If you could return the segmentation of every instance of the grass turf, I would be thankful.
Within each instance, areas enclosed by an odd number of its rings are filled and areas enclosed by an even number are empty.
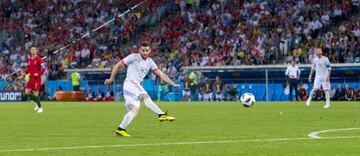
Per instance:
[[[168,156],[185,155],[284,155],[360,155],[360,138],[317,140],[310,139],[300,140],[266,141],[262,139],[291,138],[307,138],[310,132],[332,129],[360,127],[360,102],[333,102],[331,109],[322,109],[323,103],[313,102],[312,106],[307,108],[304,103],[273,102],[269,103],[257,102],[252,108],[246,108],[236,102],[213,102],[209,103],[197,102],[174,103],[164,102],[159,103],[160,107],[169,110],[170,115],[177,117],[177,121],[163,123],[157,122],[157,116],[143,106],[139,114],[132,123],[127,130],[132,137],[128,138],[115,137],[114,131],[122,119],[125,112],[123,102],[111,103],[85,103],[81,102],[73,103],[48,102],[44,104],[45,112],[37,115],[33,110],[34,103],[28,102],[20,103],[0,103],[0,155],[77,155],[81,156],[86,155],[164,155]],[[256,138],[260,141],[243,141],[230,143],[188,144],[146,146],[141,144],[150,144],[188,142],[222,141],[237,140],[251,140]],[[5,152],[2,150],[23,149],[32,149],[70,147],[78,147],[80,146],[105,146],[107,147],[58,150]],[[320,136],[360,136],[360,130],[342,131],[320,134]],[[108,145],[136,145],[124,147],[108,147]]]

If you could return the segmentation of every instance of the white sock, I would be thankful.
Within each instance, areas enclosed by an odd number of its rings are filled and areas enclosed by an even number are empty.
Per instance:
[[[325,91],[326,105],[330,105],[330,94],[329,90],[327,90]]]
[[[119,126],[120,128],[125,129],[126,129],[126,128],[131,122],[137,114],[132,111],[129,111],[124,117],[120,125]]]
[[[165,114],[151,99],[150,97],[149,97],[145,99],[144,102],[145,106],[154,112],[159,115],[160,114]]]
[[[313,95],[315,91],[313,88],[310,93],[307,101],[310,102],[311,102],[311,101],[313,97]]]

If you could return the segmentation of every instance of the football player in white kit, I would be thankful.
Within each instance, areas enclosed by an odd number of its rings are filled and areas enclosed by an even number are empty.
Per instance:
[[[175,121],[175,118],[167,115],[167,113],[162,111],[153,101],[141,85],[140,85],[144,78],[150,70],[170,85],[175,87],[179,89],[180,85],[173,82],[168,76],[168,75],[159,70],[157,66],[153,60],[149,56],[151,49],[149,42],[145,42],[140,44],[139,53],[134,53],[129,55],[122,60],[113,67],[110,79],[105,79],[105,84],[108,85],[112,84],[118,71],[120,67],[127,70],[126,78],[123,85],[123,89],[125,102],[125,108],[129,111],[125,115],[119,127],[115,131],[117,135],[125,137],[131,136],[125,130],[138,113],[140,106],[140,102],[143,101],[146,107],[147,107],[158,115],[160,121]]]
[[[309,77],[309,82],[311,82],[314,71],[314,69],[316,73],[314,83],[313,88],[310,94],[306,103],[307,106],[310,106],[311,101],[313,96],[320,87],[322,87],[325,92],[326,104],[324,107],[325,108],[329,108],[330,106],[330,90],[331,86],[330,82],[331,66],[328,58],[322,55],[322,49],[317,49],[316,52],[317,57],[314,58],[312,63],[311,70]]]

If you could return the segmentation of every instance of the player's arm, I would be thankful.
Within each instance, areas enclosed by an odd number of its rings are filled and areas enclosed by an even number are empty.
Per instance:
[[[39,77],[46,71],[46,67],[44,63],[43,64],[43,60],[39,57],[38,56],[37,60],[40,64],[40,71],[36,73],[34,73],[34,77]]]
[[[325,77],[327,81],[330,81],[331,69],[331,65],[328,59],[326,59],[326,64],[325,65],[327,69],[327,71]]]
[[[290,67],[287,67],[285,74],[288,78],[289,76],[289,71]]]
[[[160,77],[160,78],[166,82],[170,85],[177,88],[178,90],[180,87],[180,85],[175,83],[170,79],[168,75],[157,69],[153,71],[154,73],[155,74]]]
[[[113,67],[110,78],[105,80],[104,84],[107,85],[113,84],[112,83],[114,80],[117,73],[119,69],[120,68],[121,68],[125,69],[126,67],[126,66],[123,60],[122,60],[119,62]]]

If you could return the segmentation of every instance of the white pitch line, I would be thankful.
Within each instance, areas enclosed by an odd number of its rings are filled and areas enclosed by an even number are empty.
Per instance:
[[[324,138],[317,135],[320,135],[318,134],[331,132],[342,131],[347,131],[356,130],[360,130],[360,128],[343,128],[341,129],[332,129],[320,131],[315,132],[311,132],[308,136],[311,138],[315,139]]]
[[[133,144],[113,145],[108,145],[90,146],[60,147],[41,148],[25,149],[18,149],[0,150],[0,153],[9,152],[23,152],[40,151],[44,151],[65,150],[86,149],[109,148],[120,147],[126,147],[155,146],[159,146],[180,145],[186,145],[207,144],[224,144],[231,143],[252,142],[265,142],[286,141],[307,140],[324,140],[339,139],[343,139],[360,138],[360,136],[344,136],[340,137],[327,137],[317,138],[317,139],[305,137],[301,138],[284,138],[264,139],[260,139],[242,140],[212,141],[191,142],[182,142],[166,143],[162,143],[142,144]]]

